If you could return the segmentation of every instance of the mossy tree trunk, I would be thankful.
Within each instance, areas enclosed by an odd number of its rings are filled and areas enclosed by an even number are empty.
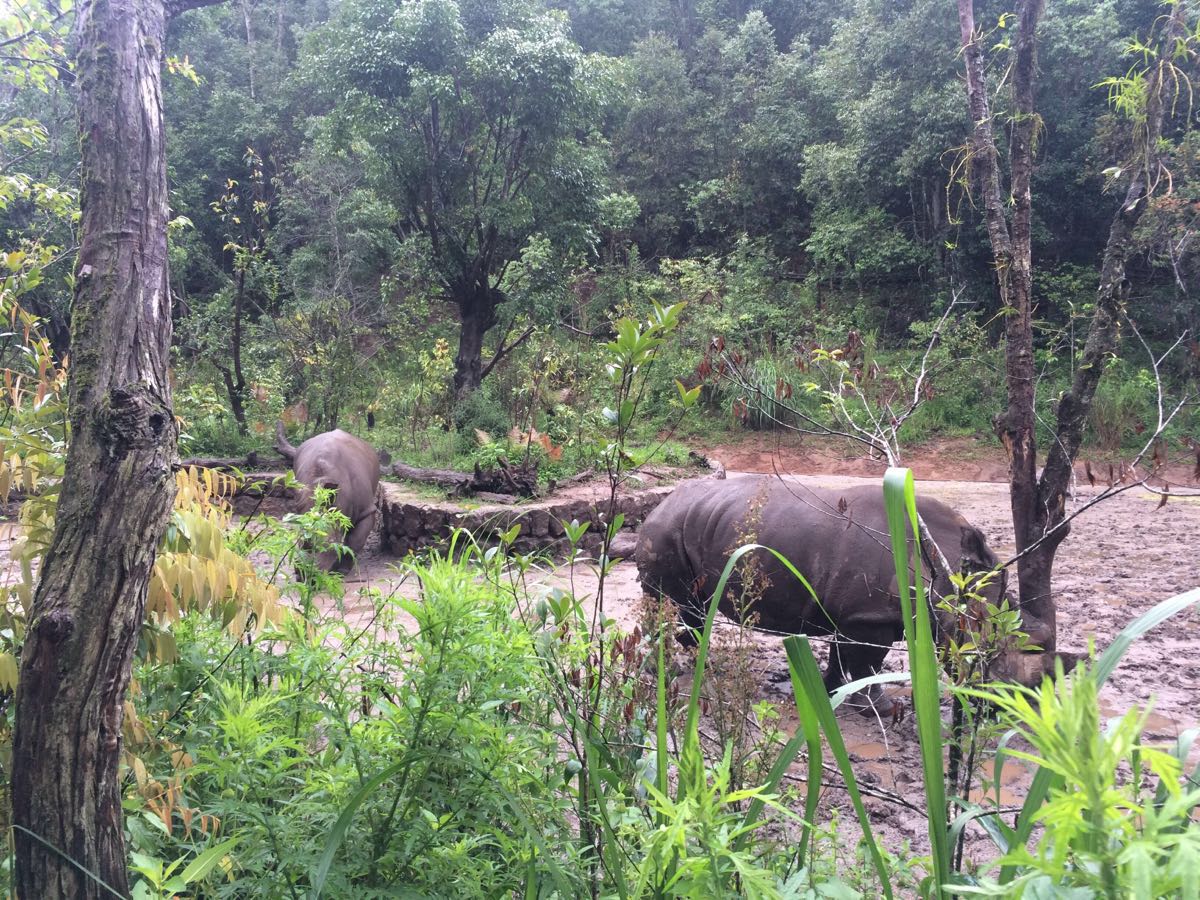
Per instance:
[[[12,789],[17,895],[23,898],[96,898],[128,893],[118,764],[122,748],[123,707],[152,564],[173,502],[177,436],[168,378],[171,314],[167,275],[167,196],[160,79],[167,13],[204,4],[155,0],[83,0],[77,10],[75,55],[82,162],[82,216],[72,315],[72,356],[69,393],[71,435],[53,539],[34,599],[20,669],[12,768]]]

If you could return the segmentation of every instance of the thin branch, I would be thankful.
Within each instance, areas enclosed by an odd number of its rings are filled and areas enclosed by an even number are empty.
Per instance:
[[[515,340],[506,347],[504,346],[499,347],[487,365],[482,369],[480,377],[481,380],[486,377],[499,362],[526,341],[535,332],[535,326],[531,325]]]
[[[61,10],[48,21],[44,26],[31,28],[26,31],[0,41],[0,49],[17,44],[21,43],[47,31],[55,26],[70,13],[74,11],[73,9]]]

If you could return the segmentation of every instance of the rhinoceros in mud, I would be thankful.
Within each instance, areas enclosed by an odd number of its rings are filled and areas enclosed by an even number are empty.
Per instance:
[[[333,543],[342,543],[356,554],[361,552],[375,524],[376,498],[380,475],[380,456],[370,445],[358,438],[339,429],[313,436],[296,448],[288,443],[280,422],[277,426],[276,446],[280,453],[291,460],[296,480],[305,486],[293,504],[293,511],[302,512],[312,507],[312,490],[322,488],[334,491],[333,505],[351,521],[349,534],[331,533],[328,539]],[[327,550],[318,555],[317,564],[323,569],[348,569],[353,561],[348,555],[339,560],[334,550]]]
[[[824,680],[828,690],[878,671],[892,643],[902,637],[903,629],[883,495],[880,485],[832,489],[816,488],[771,477],[740,477],[723,481],[703,480],[683,483],[645,519],[639,533],[636,558],[642,585],[652,596],[669,596],[689,630],[701,627],[708,603],[731,553],[745,543],[758,543],[782,553],[811,584],[820,604],[774,556],[757,550],[746,555],[750,566],[732,577],[718,608],[733,619],[752,614],[758,627],[776,632],[835,635]],[[999,563],[980,531],[942,502],[923,497],[916,507],[951,568],[974,572],[989,571]],[[877,687],[856,700],[881,712],[889,712],[893,706]],[[1002,577],[983,590],[994,603],[1005,591]],[[951,593],[947,577],[936,578],[932,588],[939,594]],[[679,636],[684,643],[695,642],[693,631],[685,630]]]

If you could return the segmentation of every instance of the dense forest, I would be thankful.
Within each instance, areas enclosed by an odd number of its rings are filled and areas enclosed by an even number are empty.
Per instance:
[[[914,441],[938,432],[986,432],[1002,402],[996,341],[1003,328],[980,192],[969,185],[969,125],[956,9],[949,3],[509,3],[245,2],[181,15],[170,27],[166,84],[177,404],[193,454],[231,453],[260,443],[285,407],[318,429],[367,420],[389,426],[389,450],[445,462],[466,448],[476,427],[497,437],[514,425],[542,429],[573,452],[591,405],[596,342],[610,337],[612,320],[657,301],[689,301],[682,334],[660,368],[654,421],[665,416],[671,378],[695,379],[709,341],[718,336],[744,354],[751,383],[808,382],[797,369],[815,346],[842,347],[854,331],[888,371],[921,347],[952,297],[960,300],[943,354],[977,361],[933,380],[931,401],[909,428]],[[1053,398],[1085,340],[1110,220],[1119,206],[1134,124],[1112,97],[1137,64],[1133,40],[1149,39],[1161,7],[1148,2],[1050,3],[1039,32],[1032,232],[1038,368]],[[68,350],[69,201],[79,174],[70,83],[49,73],[42,90],[8,90],[5,115],[24,124],[6,152],[5,173],[52,190],[59,204],[6,203],[2,222],[15,247],[24,239],[58,251],[22,304],[41,317],[57,356]],[[1128,271],[1131,321],[1158,350],[1196,327],[1189,115],[1179,109],[1168,126],[1171,183],[1140,222]],[[1116,450],[1150,412],[1145,350],[1135,341],[1120,344],[1092,439]],[[999,118],[1011,102],[1004,82],[1011,23],[1002,4],[981,4]],[[735,385],[711,377],[707,411],[722,425],[758,424],[772,414]],[[1172,378],[1195,376],[1195,339],[1167,362]],[[431,424],[469,435],[459,447],[426,430]]]
[[[1162,746],[1147,741],[1148,712],[1112,717],[1099,693],[1133,643],[1197,601],[1195,561],[1172,559],[1171,576],[1097,648],[1057,623],[1087,621],[1052,584],[1056,554],[1082,512],[1139,496],[1186,535],[1200,472],[1200,177],[1196,176],[1200,22],[1184,0],[12,0],[0,9],[0,491],[5,521],[0,657],[0,820],[10,841],[0,883],[20,897],[330,896],[529,897],[1196,896],[1200,870],[1194,715]],[[836,493],[808,529],[833,543],[852,525],[873,530],[896,601],[875,662],[855,672],[837,594],[816,598],[820,556],[799,577],[830,626],[797,623],[773,658],[788,692],[769,701],[758,622],[772,613],[769,549],[765,495],[756,495],[716,570],[682,584],[703,602],[643,602],[645,537],[631,535],[680,477],[697,476],[720,444],[770,448],[798,436],[892,469],[877,528]],[[898,467],[924,445],[1003,460],[1005,520],[986,534],[915,494]],[[856,773],[840,703],[860,704],[920,777],[888,789]],[[1030,766],[1016,805],[1001,790],[1004,759]],[[806,634],[832,634],[823,677]],[[880,668],[893,639],[907,648],[902,673]],[[920,833],[896,825],[887,805],[919,816]],[[1195,647],[1195,612],[1184,613],[1179,640]],[[875,579],[861,550],[840,564]],[[912,682],[906,701],[882,691],[894,681]]]

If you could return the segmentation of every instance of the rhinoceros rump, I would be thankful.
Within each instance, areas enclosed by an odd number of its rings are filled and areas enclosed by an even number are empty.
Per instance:
[[[380,474],[379,456],[371,446],[357,437],[339,429],[317,435],[303,442],[297,450],[287,443],[280,424],[277,428],[277,447],[282,454],[292,459],[295,478],[305,486],[292,506],[296,512],[311,509],[313,489],[322,488],[334,491],[334,505],[352,522],[349,534],[330,533],[329,542],[343,544],[356,554],[361,552],[374,526],[376,510],[376,496]],[[353,560],[349,555],[338,561],[335,551],[327,550],[318,555],[318,566],[327,570],[331,568],[348,569]]]
[[[811,584],[820,604],[773,555],[755,550],[742,558],[751,564],[733,576],[718,609],[736,620],[752,613],[758,627],[776,632],[835,635],[824,680],[828,690],[878,671],[892,643],[902,637],[902,624],[882,490],[878,485],[826,490],[770,477],[743,477],[720,481],[706,480],[683,483],[647,517],[640,530],[636,558],[642,585],[650,594],[670,597],[689,629],[701,628],[707,605],[732,551],[747,543],[758,543],[782,553]],[[950,507],[933,499],[920,499],[917,509],[950,566],[972,571],[989,571],[999,562],[980,532]],[[877,688],[863,698],[885,713],[891,705]],[[986,591],[994,601],[1004,590],[998,579]],[[942,579],[934,582],[935,592],[948,593],[951,586]],[[684,642],[696,640],[691,630],[679,635]]]

